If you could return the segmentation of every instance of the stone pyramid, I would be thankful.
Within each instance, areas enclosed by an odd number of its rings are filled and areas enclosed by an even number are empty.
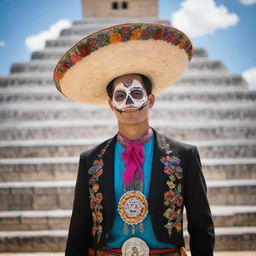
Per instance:
[[[58,39],[47,41],[45,50],[33,52],[32,59],[28,62],[13,64],[10,75],[0,77],[0,232],[0,252],[11,252],[64,251],[71,210],[79,153],[93,146],[116,133],[117,129],[114,117],[106,107],[99,107],[77,104],[65,98],[55,89],[52,78],[52,72],[56,62],[68,48],[85,35],[109,25],[138,20],[130,18],[93,18],[86,20],[74,22],[71,28],[63,30]],[[216,250],[256,250],[256,121],[256,91],[249,91],[247,84],[240,75],[231,75],[220,61],[208,59],[205,49],[196,49],[191,65],[185,75],[172,87],[160,95],[151,115],[151,123],[158,131],[183,141],[197,145],[201,155],[204,174],[207,181],[209,198],[216,228]],[[169,21],[156,18],[146,19],[139,20],[169,24]]]

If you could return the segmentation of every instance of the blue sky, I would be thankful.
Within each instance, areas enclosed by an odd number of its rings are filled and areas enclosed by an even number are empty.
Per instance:
[[[195,47],[204,47],[208,52],[210,58],[222,60],[231,73],[242,73],[251,69],[247,77],[256,88],[256,53],[255,49],[256,35],[256,0],[159,0],[159,17],[172,20],[172,24],[184,31],[191,36]],[[29,61],[31,55],[31,51],[26,44],[26,38],[38,35],[43,31],[47,31],[54,24],[61,20],[70,20],[71,22],[82,18],[82,13],[81,0],[0,0],[0,75],[7,75],[13,62]]]

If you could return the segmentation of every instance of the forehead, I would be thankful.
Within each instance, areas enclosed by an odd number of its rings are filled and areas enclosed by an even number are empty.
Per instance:
[[[143,84],[141,76],[137,75],[126,75],[119,77],[116,79],[115,80],[113,84],[113,91],[117,85],[124,82],[124,81],[129,80],[135,80],[139,81],[142,85]]]

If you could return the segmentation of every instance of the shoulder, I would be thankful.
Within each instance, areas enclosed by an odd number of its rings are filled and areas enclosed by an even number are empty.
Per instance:
[[[109,145],[115,141],[115,136],[113,137],[108,139],[99,144],[92,148],[86,151],[84,151],[80,154],[80,158],[86,159],[93,158],[98,158],[96,157],[100,154],[102,150],[107,149],[108,146],[109,148]]]
[[[166,150],[168,150],[176,152],[188,152],[193,151],[196,147],[195,145],[182,142],[175,139],[171,137],[167,136],[164,135],[155,131],[158,145],[162,148]]]

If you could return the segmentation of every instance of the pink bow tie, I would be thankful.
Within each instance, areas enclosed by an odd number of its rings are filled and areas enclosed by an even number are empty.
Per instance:
[[[126,186],[131,182],[136,171],[137,169],[139,172],[139,176],[140,180],[143,180],[142,165],[145,159],[144,156],[144,150],[143,145],[136,141],[130,143],[122,154],[122,158],[124,161],[126,168],[125,168],[123,176],[124,180],[124,185]]]
[[[126,148],[122,154],[122,160],[123,158],[125,164],[125,168],[123,176],[124,184],[126,186],[131,182],[137,169],[138,171],[140,180],[144,180],[143,179],[142,165],[145,159],[144,154],[144,150],[143,145],[151,139],[153,135],[153,129],[149,128],[146,134],[145,134],[137,141],[132,142],[123,137],[119,132],[117,139],[120,144]]]

